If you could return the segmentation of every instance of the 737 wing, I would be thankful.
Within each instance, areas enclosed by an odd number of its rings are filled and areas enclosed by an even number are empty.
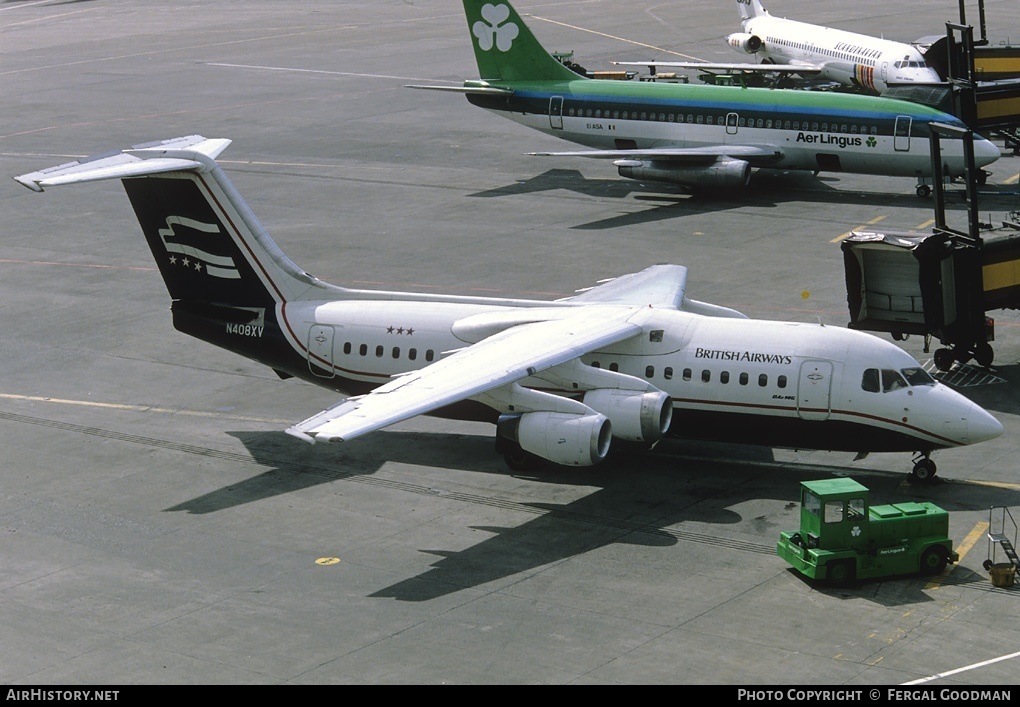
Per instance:
[[[631,306],[593,305],[546,310],[546,319],[512,326],[455,352],[433,364],[397,377],[366,395],[350,398],[288,429],[288,433],[307,442],[346,440],[472,397],[487,394],[604,346],[640,335],[643,310]],[[557,398],[557,403],[568,407],[577,403],[566,398]],[[497,396],[503,398],[512,397],[512,390]]]
[[[617,149],[611,150],[599,149],[546,152],[532,152],[527,154],[534,156],[579,157],[621,160],[643,160],[673,162],[689,164],[710,164],[718,159],[727,157],[744,160],[754,167],[768,166],[777,162],[783,158],[784,154],[780,147],[769,145],[754,146],[750,145],[718,145],[693,148],[677,148]]]

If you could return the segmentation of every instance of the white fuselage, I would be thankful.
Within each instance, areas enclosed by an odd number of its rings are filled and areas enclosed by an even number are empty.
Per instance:
[[[767,14],[743,20],[744,33],[760,38],[763,42],[757,55],[773,63],[812,64],[823,66],[820,76],[847,86],[858,86],[881,95],[893,84],[936,84],[943,81],[935,70],[928,66],[919,51],[912,45],[816,25],[773,17]],[[741,48],[727,37],[732,47]]]
[[[583,364],[637,378],[672,396],[674,407],[673,433],[795,447],[851,451],[919,451],[968,444],[996,435],[1001,425],[969,400],[920,373],[925,384],[906,384],[884,392],[862,388],[867,370],[903,377],[902,371],[919,371],[920,365],[897,346],[861,332],[817,325],[706,316],[662,308],[649,321],[642,336],[581,357]],[[518,301],[501,306],[500,301],[465,297],[453,302],[431,297],[398,301],[381,299],[289,304],[280,314],[293,347],[308,356],[311,368],[324,378],[335,377],[337,389],[373,388],[472,343],[472,333],[456,335],[457,323],[478,314],[508,313],[533,307],[538,318],[570,303]],[[524,386],[576,397],[584,377],[561,366],[521,381]]]
[[[632,139],[641,150],[665,147],[695,148],[725,145],[774,146],[783,152],[783,157],[769,166],[780,169],[842,172],[894,176],[928,177],[932,175],[930,138],[918,135],[911,118],[904,116],[898,135],[874,135],[852,131],[856,126],[841,124],[835,127],[823,122],[791,119],[754,121],[753,126],[737,117],[733,125],[699,123],[696,111],[667,113],[662,121],[623,119],[612,115],[596,117],[566,115],[554,126],[547,115],[495,110],[496,114],[555,137],[596,149],[614,149],[621,138]],[[942,143],[943,164],[948,167],[947,176],[958,176],[967,172],[962,141],[948,139]],[[980,137],[975,137],[975,165],[982,167],[1000,158],[1000,151],[994,144]],[[830,156],[828,164],[819,155]]]

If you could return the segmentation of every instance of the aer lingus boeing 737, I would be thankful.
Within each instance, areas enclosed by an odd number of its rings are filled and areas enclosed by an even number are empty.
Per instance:
[[[737,50],[760,57],[762,63],[711,63],[666,61],[616,62],[622,65],[639,65],[702,69],[707,71],[785,73],[829,80],[874,94],[884,94],[892,85],[936,85],[944,83],[937,72],[927,64],[917,48],[910,44],[772,16],[764,8],[759,0],[736,0],[741,17],[742,31],[727,35],[725,39],[728,45]]]
[[[919,451],[914,476],[931,479],[936,467],[928,455],[934,450],[980,442],[1001,435],[1002,425],[984,409],[930,377],[919,363],[896,345],[863,332],[836,327],[749,319],[733,310],[687,298],[685,267],[658,264],[556,302],[350,289],[324,283],[294,265],[273,242],[215,160],[231,141],[193,136],[147,144],[15,177],[36,192],[52,186],[120,178],[168,289],[174,326],[183,332],[270,366],[283,378],[297,377],[342,393],[354,395],[286,430],[305,442],[349,440],[423,413],[496,424],[497,447],[515,469],[541,459],[580,468],[604,461],[613,439],[653,446],[666,434],[774,446],[856,452]]]
[[[747,185],[752,167],[917,177],[920,196],[931,192],[924,179],[932,175],[929,123],[937,122],[967,129],[959,119],[923,105],[881,97],[818,92],[706,85],[590,79],[567,68],[543,48],[507,0],[463,0],[480,77],[455,87],[412,86],[462,92],[470,103],[544,133],[593,148],[589,150],[533,153],[558,156],[577,156],[613,159],[622,177],[671,182],[689,187],[729,188]],[[946,176],[960,176],[966,171],[962,140],[947,141],[942,153]],[[997,146],[982,138],[974,138],[975,163],[980,168],[1001,156]]]

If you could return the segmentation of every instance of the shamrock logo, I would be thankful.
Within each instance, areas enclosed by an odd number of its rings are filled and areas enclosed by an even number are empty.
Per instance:
[[[514,23],[502,24],[510,17],[510,9],[505,5],[496,5],[486,4],[481,9],[482,20],[475,22],[472,28],[472,32],[478,39],[480,48],[484,51],[488,51],[495,47],[503,52],[509,51],[513,41],[519,34],[519,28]]]
[[[877,141],[875,137],[873,136],[869,136],[866,141],[867,146],[872,148],[877,145]]]
[[[860,526],[854,526],[851,530],[851,535],[856,538],[856,537],[860,536],[862,532]]]

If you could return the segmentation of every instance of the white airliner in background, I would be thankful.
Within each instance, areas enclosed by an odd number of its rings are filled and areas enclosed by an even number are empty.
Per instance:
[[[737,0],[743,31],[727,35],[726,42],[736,50],[756,55],[762,63],[638,62],[615,62],[622,65],[664,66],[701,69],[707,71],[784,73],[824,79],[876,94],[885,93],[890,86],[901,84],[943,84],[943,80],[934,69],[928,66],[917,48],[909,44],[776,17],[769,14],[758,0]]]
[[[855,452],[919,452],[913,472],[918,479],[931,479],[937,470],[929,455],[933,450],[977,443],[1001,435],[1002,425],[984,409],[929,376],[918,362],[894,344],[860,331],[814,324],[752,320],[731,309],[687,298],[685,267],[658,264],[558,301],[547,301],[348,289],[325,283],[297,267],[276,246],[215,160],[231,141],[193,136],[145,144],[23,175],[16,180],[37,192],[51,186],[120,178],[171,296],[173,324],[178,330],[267,365],[283,378],[296,377],[352,396],[286,430],[305,442],[349,440],[423,413],[495,423],[497,447],[513,468],[523,468],[540,459],[570,466],[591,466],[604,460],[614,439],[652,447],[666,434],[771,446]]]

